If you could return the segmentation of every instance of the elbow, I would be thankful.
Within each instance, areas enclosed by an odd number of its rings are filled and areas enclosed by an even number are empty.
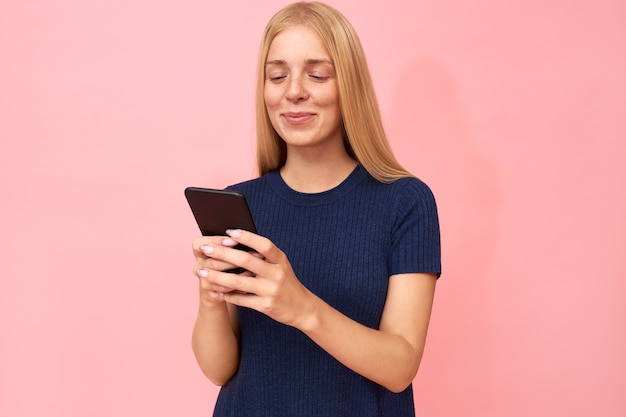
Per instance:
[[[208,364],[198,361],[201,370],[203,375],[213,384],[220,387],[226,385],[234,375],[239,367],[237,366],[211,366],[215,364]]]
[[[405,377],[401,378],[397,378],[397,379],[398,380],[392,381],[384,386],[386,389],[394,393],[400,393],[406,390],[411,384],[413,380],[415,375],[412,375],[414,376],[409,379]]]
[[[222,387],[227,383],[229,379],[224,378],[220,379],[216,378],[210,378],[206,377],[211,381],[211,383],[215,385],[215,386]]]
[[[411,384],[407,384],[405,385],[398,385],[398,387],[387,387],[388,390],[393,393],[397,394],[401,393],[406,390],[409,386]]]
[[[230,380],[234,374],[236,372],[231,372],[219,374],[214,372],[203,372],[204,374],[211,383],[217,386],[221,387],[227,384]]]
[[[412,364],[408,364],[402,368],[402,372],[399,372],[394,378],[383,385],[386,389],[394,393],[400,393],[406,390],[410,386],[417,374],[419,367],[421,354],[415,359]]]

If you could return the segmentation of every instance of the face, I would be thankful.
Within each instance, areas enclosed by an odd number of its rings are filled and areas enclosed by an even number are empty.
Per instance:
[[[337,80],[333,63],[319,36],[311,29],[305,26],[298,25],[289,27],[278,34],[271,43],[266,63],[266,76],[264,90],[265,104],[273,127],[285,142],[288,150],[296,148],[302,149],[309,148],[326,149],[343,148]]]

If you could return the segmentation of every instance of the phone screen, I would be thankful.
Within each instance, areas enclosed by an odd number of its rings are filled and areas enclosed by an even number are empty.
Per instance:
[[[203,236],[211,236],[216,235],[221,236],[225,235],[225,231],[229,229],[240,229],[250,231],[256,233],[254,222],[245,198],[243,194],[239,192],[230,190],[221,190],[193,187],[189,187],[185,189],[185,195],[197,223]],[[235,248],[250,251],[251,249],[243,245],[239,245]]]

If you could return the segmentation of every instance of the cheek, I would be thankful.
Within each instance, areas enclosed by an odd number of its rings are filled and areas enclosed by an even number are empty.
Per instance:
[[[323,106],[329,109],[339,109],[339,95],[336,87],[332,88],[329,88],[325,90],[320,92],[317,96],[319,105]]]
[[[277,109],[278,109],[279,100],[276,100],[276,96],[266,88],[264,91],[264,102],[266,111],[270,122],[273,128],[278,131],[280,127],[278,121]]]
[[[341,112],[338,98],[335,96],[329,96],[325,98],[323,105],[327,110],[329,114],[331,114],[333,118],[340,119],[341,119]]]
[[[279,103],[280,101],[280,97],[278,93],[275,89],[266,87],[264,90],[264,101],[267,109],[275,108]]]

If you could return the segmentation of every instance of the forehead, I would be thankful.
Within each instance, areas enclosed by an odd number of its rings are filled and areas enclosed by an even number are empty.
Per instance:
[[[268,52],[267,61],[272,61],[281,60],[285,61],[298,60],[331,60],[330,56],[320,36],[312,29],[307,26],[301,25],[294,25],[284,29],[276,35],[272,41]]]

